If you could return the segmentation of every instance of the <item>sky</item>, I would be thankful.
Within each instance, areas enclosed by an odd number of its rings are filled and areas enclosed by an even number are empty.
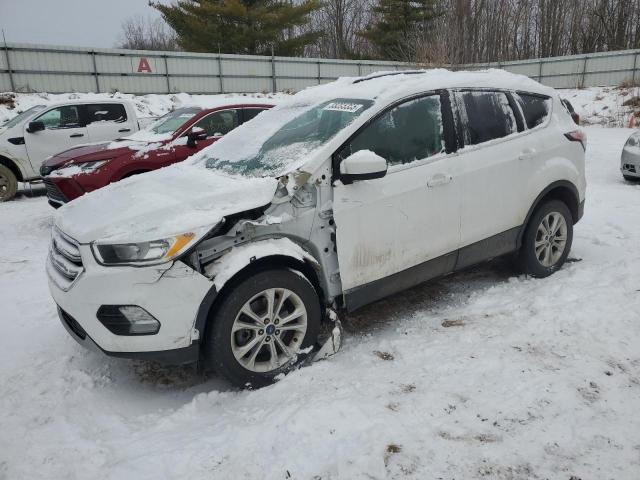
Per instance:
[[[122,22],[132,16],[140,15],[144,17],[155,18],[159,16],[158,12],[148,5],[149,0],[0,0],[0,29],[4,30],[7,42],[73,46],[102,47],[107,48],[114,47],[120,38]],[[171,3],[171,0],[161,0],[161,3]]]

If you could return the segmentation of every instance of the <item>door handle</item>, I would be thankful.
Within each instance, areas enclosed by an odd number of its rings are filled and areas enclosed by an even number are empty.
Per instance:
[[[428,179],[427,184],[428,187],[431,188],[447,184],[451,182],[454,176],[450,175],[441,174],[437,174]]]
[[[119,129],[118,132],[129,132],[132,130],[129,128],[121,128],[123,129]]]
[[[85,135],[81,133],[76,133],[71,135],[70,134],[70,138],[77,138],[82,137]]]
[[[524,161],[526,160],[530,160],[535,157],[536,150],[531,148],[532,149],[526,149],[521,152],[518,157],[519,159]]]

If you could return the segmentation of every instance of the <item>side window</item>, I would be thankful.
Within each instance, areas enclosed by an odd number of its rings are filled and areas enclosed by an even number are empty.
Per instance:
[[[410,163],[414,161],[424,159],[444,151],[443,123],[442,119],[440,99],[438,94],[409,101],[394,108],[385,113],[370,124],[354,138],[348,147],[350,151],[340,153],[343,158],[360,150],[370,150],[383,157],[388,161],[389,166]]]
[[[194,128],[202,128],[207,132],[207,136],[222,135],[226,134],[238,126],[239,121],[238,120],[239,114],[238,110],[227,110],[223,111],[219,111],[208,115],[197,122],[194,126]]]
[[[44,123],[46,129],[70,128],[74,128],[82,126],[80,119],[79,109],[79,105],[72,105],[70,106],[65,106],[56,108],[48,111],[34,120],[36,121],[40,121]]]
[[[543,124],[549,116],[551,108],[551,99],[547,97],[522,93],[517,94],[518,102],[522,110],[528,128],[532,129],[539,125]]]
[[[87,118],[87,124],[104,121],[112,121],[117,123],[121,123],[127,121],[127,116],[125,108],[123,104],[86,104]]]
[[[254,108],[245,108],[247,109],[243,109],[244,121],[244,122],[248,122],[254,118],[260,113],[266,109]]]
[[[457,124],[461,131],[464,145],[475,145],[492,140],[502,138],[517,132],[517,122],[508,98],[505,93],[499,92],[473,91],[454,92],[456,107]]]

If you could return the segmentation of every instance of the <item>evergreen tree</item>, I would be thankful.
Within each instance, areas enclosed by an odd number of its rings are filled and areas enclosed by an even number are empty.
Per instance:
[[[412,61],[414,60],[416,44],[426,35],[429,22],[437,16],[435,9],[436,0],[419,0],[415,1],[403,0],[379,0],[373,9],[375,21],[364,31],[359,34],[369,40],[375,48],[378,57],[382,59]]]
[[[168,5],[151,2],[152,6],[160,11],[166,21],[176,32],[179,44],[185,51],[267,55],[272,53],[272,47],[276,55],[291,56],[302,55],[305,46],[315,42],[322,33],[313,31],[299,34],[295,31],[308,23],[310,13],[319,8],[319,0],[304,0],[296,4],[289,0],[179,0],[176,4]]]

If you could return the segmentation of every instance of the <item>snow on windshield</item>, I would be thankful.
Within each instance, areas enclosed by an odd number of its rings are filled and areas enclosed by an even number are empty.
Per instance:
[[[25,119],[34,114],[44,109],[46,107],[43,105],[36,105],[21,113],[16,116],[1,126],[8,128],[11,128],[15,126]]]
[[[295,103],[261,114],[259,120],[251,123],[254,128],[245,128],[232,132],[216,144],[209,148],[204,156],[198,159],[208,168],[221,170],[227,173],[258,177],[263,176],[279,176],[294,163],[306,159],[316,150],[325,144],[371,106],[375,102],[371,100],[349,99],[338,98],[318,104],[308,103]]]

